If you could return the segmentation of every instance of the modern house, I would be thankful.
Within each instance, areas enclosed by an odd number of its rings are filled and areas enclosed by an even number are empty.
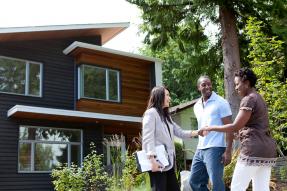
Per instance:
[[[128,27],[130,23],[111,23],[107,24],[99,24],[33,27],[5,28],[0,28],[0,190],[11,191],[40,191],[53,190],[50,174],[51,170],[60,163],[75,163],[80,165],[84,157],[89,151],[90,142],[94,142],[99,152],[103,152],[103,138],[116,134],[123,134],[125,138],[125,143],[129,144],[133,137],[137,136],[141,130],[141,118],[146,106],[149,93],[152,87],[161,84],[161,61],[153,58],[105,48],[101,46]],[[109,156],[108,149],[105,154]]]
[[[172,118],[182,129],[187,130],[196,130],[198,129],[197,125],[197,121],[193,111],[193,107],[195,103],[196,103],[198,99],[195,99],[175,106],[170,108],[170,111]],[[193,137],[195,138],[182,140],[183,139],[177,139],[175,140],[183,145],[183,149],[186,168],[188,170],[190,169],[189,166],[191,164],[193,157],[194,153],[195,153],[198,142],[198,137]]]

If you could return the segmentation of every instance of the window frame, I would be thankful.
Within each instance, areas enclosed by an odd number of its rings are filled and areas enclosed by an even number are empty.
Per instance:
[[[10,57],[0,55],[0,59],[1,58],[12,60],[25,62],[25,93],[23,94],[11,92],[5,92],[0,90],[0,93],[10,94],[17,95],[25,96],[38,97],[42,97],[43,95],[43,76],[43,63],[39,62],[22,59],[21,59]],[[35,64],[40,66],[40,74],[39,81],[40,79],[39,90],[39,95],[33,95],[29,94],[29,90],[30,72],[30,64]]]
[[[80,147],[80,163],[82,166],[83,160],[83,130],[81,129],[62,128],[50,127],[34,126],[28,125],[20,125],[19,127],[18,140],[18,153],[17,169],[18,173],[50,173],[53,171],[36,171],[35,168],[35,148],[37,143],[48,144],[66,144],[67,146],[68,153],[67,160],[68,167],[72,166],[71,165],[71,146],[74,145],[79,145]],[[53,141],[33,140],[20,140],[20,128],[22,127],[29,128],[33,128],[52,129],[66,130],[75,131],[79,131],[80,133],[80,142],[73,142]],[[20,170],[20,144],[22,144],[23,143],[27,143],[31,144],[31,149],[30,164],[31,166],[30,171],[26,171]]]
[[[89,99],[103,101],[119,103],[121,102],[120,79],[121,81],[120,73],[121,75],[120,70],[113,69],[99,66],[95,65],[86,64],[82,64],[78,66],[78,99],[84,98],[85,99]],[[95,98],[91,97],[86,97],[84,94],[84,82],[83,78],[84,74],[84,67],[97,68],[106,70],[105,71],[105,75],[106,79],[105,83],[106,87],[106,99]],[[113,71],[117,73],[117,93],[118,99],[116,100],[111,100],[109,94],[109,75],[109,71]]]

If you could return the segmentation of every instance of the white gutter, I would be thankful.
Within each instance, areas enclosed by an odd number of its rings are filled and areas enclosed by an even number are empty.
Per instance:
[[[161,86],[162,84],[162,63],[158,62],[155,62],[155,82],[156,86]]]
[[[142,119],[141,117],[137,117],[120,115],[106,114],[89,112],[79,111],[70,110],[56,109],[41,107],[28,106],[20,105],[15,105],[15,106],[8,110],[7,115],[9,117],[11,117],[18,112],[25,113],[32,113],[41,114],[54,115],[70,117],[78,117],[94,119],[114,120],[117,121],[134,122],[141,123]]]

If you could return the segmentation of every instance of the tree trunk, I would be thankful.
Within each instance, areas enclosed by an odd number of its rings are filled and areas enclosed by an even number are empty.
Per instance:
[[[222,40],[223,57],[224,69],[224,81],[225,97],[231,105],[231,109],[233,114],[233,119],[237,115],[239,107],[239,98],[236,92],[235,93],[234,79],[234,75],[237,70],[240,69],[240,61],[239,46],[235,16],[234,11],[225,7],[220,7],[219,10],[219,17],[221,26]]]

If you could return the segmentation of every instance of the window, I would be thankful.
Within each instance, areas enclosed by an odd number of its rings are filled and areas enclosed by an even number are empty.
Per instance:
[[[103,100],[119,102],[120,98],[119,94],[119,71],[110,69],[93,66],[87,65],[81,65],[79,68],[79,98],[91,98],[101,100]]]
[[[72,163],[80,166],[82,162],[82,130],[61,129],[41,127],[20,126],[19,131],[19,141],[18,164],[18,172],[49,172],[61,163],[63,164],[65,163],[70,167]]]
[[[33,96],[42,96],[42,85],[41,87],[42,81],[42,64],[34,62],[18,59],[11,58],[0,56],[0,92],[26,95]]]

